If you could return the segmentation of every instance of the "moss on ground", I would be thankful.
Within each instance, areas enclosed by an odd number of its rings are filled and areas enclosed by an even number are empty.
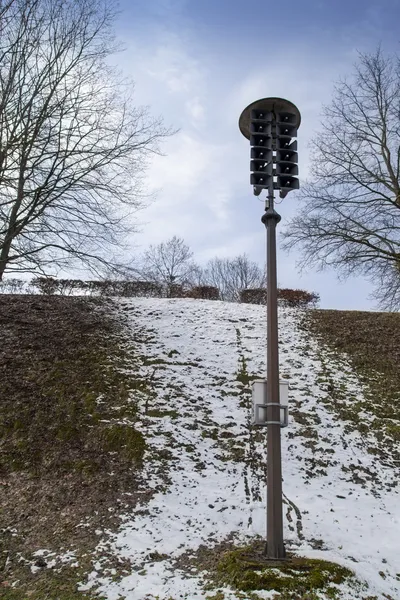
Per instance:
[[[235,591],[235,597],[245,600],[260,600],[260,592],[275,592],[276,600],[321,600],[322,597],[337,600],[343,597],[340,587],[346,584],[357,593],[360,600],[367,600],[367,587],[356,579],[352,571],[338,564],[323,560],[300,557],[290,553],[284,561],[271,561],[264,556],[265,541],[258,537],[246,546],[237,546],[233,538],[216,544],[212,547],[201,546],[196,552],[181,556],[176,563],[178,568],[191,572],[195,569],[197,573],[203,572],[205,580],[205,592],[207,600],[224,600],[226,596],[223,590],[227,588]]]
[[[151,409],[147,410],[146,415],[146,416],[150,417],[161,418],[168,417],[172,419],[176,419],[180,416],[178,411],[176,410],[166,410],[155,408],[156,409]]]
[[[102,464],[109,461],[110,439],[126,445],[127,428],[116,428],[108,423],[127,415],[131,417],[130,428],[133,429],[137,411],[136,406],[128,403],[129,394],[134,385],[133,378],[120,370],[126,360],[113,331],[114,326],[101,308],[101,303],[77,298],[10,297],[4,296],[0,299],[0,324],[3,330],[3,345],[0,351],[3,366],[0,396],[0,437],[1,443],[0,474],[5,475],[13,471],[28,471],[36,476],[51,472],[70,472],[75,463],[79,471],[81,460],[95,471],[102,468]],[[136,451],[123,453],[123,458],[140,462],[144,448],[140,433],[135,432]],[[112,408],[123,407],[120,411]]]
[[[219,584],[228,585],[240,591],[275,591],[280,593],[280,597],[290,599],[298,598],[300,594],[315,594],[320,591],[332,598],[338,597],[338,591],[336,587],[354,577],[351,571],[339,565],[327,561],[290,556],[286,561],[267,562],[261,555],[257,555],[252,547],[244,547],[224,553],[218,562],[216,570],[216,578]]]
[[[143,434],[136,430],[130,425],[112,424],[102,430],[102,436],[105,450],[109,452],[117,452],[127,460],[141,467],[146,446]]]

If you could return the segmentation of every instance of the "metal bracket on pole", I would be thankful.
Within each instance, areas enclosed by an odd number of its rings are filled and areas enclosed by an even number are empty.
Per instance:
[[[280,381],[279,388],[280,386],[280,402],[267,402],[267,380],[254,380],[252,387],[252,403],[253,407],[252,414],[252,425],[257,426],[266,426],[270,424],[275,424],[284,427],[288,426],[288,381]],[[274,406],[280,408],[280,421],[267,421],[267,408],[270,406]]]
[[[254,405],[254,411],[253,426],[266,426],[272,424],[281,425],[279,426],[283,428],[288,426],[288,406],[280,404],[274,403],[260,404],[258,403]],[[280,421],[272,421],[264,420],[260,417],[260,413],[264,409],[266,410],[268,406],[275,406],[279,407],[282,412],[283,410],[283,419]]]
[[[288,406],[286,405],[281,404],[277,403],[268,403],[264,405],[267,406],[277,406],[284,412],[284,416],[283,420],[278,422],[274,421],[268,421],[267,420],[266,425],[271,424],[280,424],[281,427],[287,427],[288,425]]]

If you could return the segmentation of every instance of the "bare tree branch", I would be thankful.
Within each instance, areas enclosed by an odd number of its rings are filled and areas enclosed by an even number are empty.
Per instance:
[[[352,274],[361,274],[371,279],[376,286],[376,298],[383,308],[400,309],[400,74],[400,62],[398,57],[385,57],[379,48],[374,54],[361,54],[351,80],[342,80],[336,87],[332,103],[323,110],[322,132],[312,141],[312,161],[311,178],[300,191],[301,211],[288,225],[284,233],[284,247],[289,250],[296,246],[301,252],[300,266],[334,267],[342,278]]]
[[[127,234],[135,230],[130,217],[145,204],[143,180],[148,160],[159,151],[159,142],[172,132],[164,128],[161,119],[150,118],[147,107],[133,107],[131,88],[106,61],[118,47],[113,39],[112,26],[116,12],[113,2],[108,0],[13,0],[0,5],[0,281],[5,271],[34,270],[41,264],[55,267],[86,264],[91,269],[110,263],[113,250],[120,248]]]
[[[225,301],[238,302],[240,297],[240,293],[243,289],[264,287],[265,283],[265,275],[258,265],[250,260],[245,254],[232,258],[214,258],[207,263],[204,276],[207,284],[218,288],[220,292],[220,298]]]
[[[183,239],[176,236],[174,236],[169,240],[156,245],[151,245],[144,254],[142,262],[142,277],[147,280],[168,285],[174,284],[193,285],[195,280],[198,275],[199,269],[192,261],[193,253]]]

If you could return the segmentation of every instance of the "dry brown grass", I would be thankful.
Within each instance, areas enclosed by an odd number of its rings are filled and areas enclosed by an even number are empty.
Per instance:
[[[377,441],[376,447],[370,448],[370,452],[376,454],[389,464],[400,466],[400,313],[323,310],[313,310],[308,313],[303,326],[316,336],[318,340],[338,354],[345,353],[364,385],[364,400],[360,400],[356,403],[348,403],[346,397],[333,381],[328,382],[332,390],[331,397],[332,403],[341,418],[354,425],[362,433],[373,432]],[[363,421],[360,411],[366,411],[371,417],[368,423]]]
[[[360,373],[369,380],[368,371],[375,370],[385,376],[387,384],[386,392],[391,393],[400,393],[400,313],[388,313],[353,311],[321,310],[314,310],[309,313],[311,317],[309,323],[311,329],[318,337],[338,350],[347,353]]]
[[[95,531],[97,527],[111,527],[119,522],[108,509],[116,509],[118,499],[123,498],[127,509],[136,504],[138,497],[136,493],[145,443],[142,435],[135,430],[136,407],[128,402],[129,390],[137,384],[132,377],[120,373],[126,359],[118,340],[118,326],[110,316],[104,301],[80,298],[0,295],[0,488],[0,559],[0,574],[6,582],[0,588],[0,596],[10,598],[34,598],[56,598],[50,590],[54,579],[59,599],[83,597],[75,594],[75,571],[69,586],[69,574],[64,570],[61,576],[47,568],[34,576],[18,559],[20,555],[29,560],[36,549],[45,548],[56,552],[76,547],[78,556],[91,551],[98,541]],[[126,428],[112,422],[122,416],[128,417],[132,425]],[[11,591],[10,583],[19,579],[21,583]],[[90,527],[76,527],[89,518]],[[66,587],[64,596],[60,580]]]

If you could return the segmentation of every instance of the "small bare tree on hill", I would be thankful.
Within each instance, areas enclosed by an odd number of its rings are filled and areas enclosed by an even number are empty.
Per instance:
[[[163,126],[161,120],[151,118],[146,108],[135,108],[132,103],[131,88],[106,61],[117,48],[111,31],[116,9],[112,0],[13,0],[0,5],[0,281],[5,271],[45,272],[55,266],[85,265],[92,269],[112,263],[114,250],[120,248],[126,234],[135,231],[128,216],[144,205],[142,181],[148,157],[158,152],[160,140],[170,133]]]
[[[323,129],[312,142],[312,167],[310,180],[301,190],[300,197],[303,201],[300,212],[289,224],[285,233],[285,248],[290,249],[294,246],[300,248],[302,255],[302,265],[313,265],[319,268],[335,267],[343,278],[351,274],[362,274],[371,280],[376,287],[375,297],[383,308],[400,309],[400,59],[396,56],[386,57],[379,48],[375,54],[361,54],[353,78],[338,83],[331,105],[324,109]]]
[[[145,253],[143,257],[142,276],[148,280],[169,285],[176,284],[185,285],[194,285],[199,277],[199,269],[192,260],[193,253],[183,239],[173,235],[172,238],[157,245],[151,245]]]
[[[260,267],[254,262],[250,260],[246,254],[231,258],[214,258],[207,263],[204,276],[208,285],[217,287],[220,291],[220,296],[222,300],[235,302],[239,302],[241,291],[248,288],[259,288],[265,286],[265,275]]]

